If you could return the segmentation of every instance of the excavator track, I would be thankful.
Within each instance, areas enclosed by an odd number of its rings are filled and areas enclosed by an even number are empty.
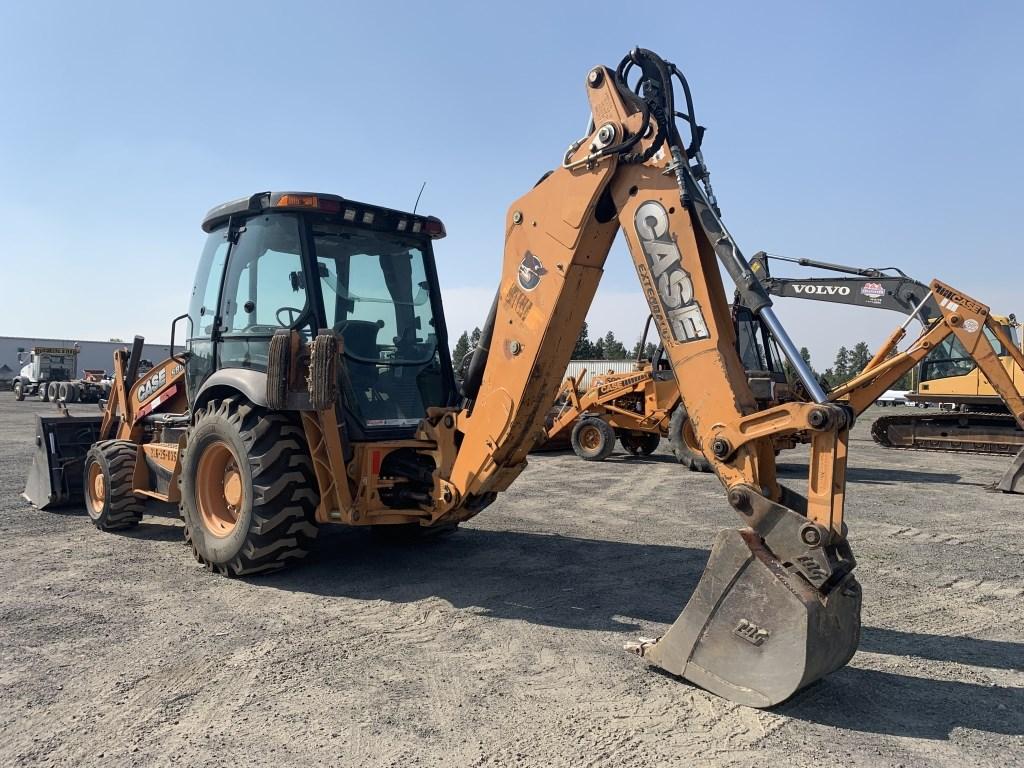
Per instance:
[[[936,413],[906,414],[880,417],[873,422],[871,432],[873,440],[882,446],[895,448],[983,454],[1016,455],[1024,446],[1024,433],[1009,413],[981,413],[940,412]]]

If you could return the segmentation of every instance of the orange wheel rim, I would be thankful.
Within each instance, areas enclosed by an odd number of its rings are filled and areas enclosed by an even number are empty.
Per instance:
[[[98,515],[102,513],[104,508],[106,492],[105,480],[100,465],[94,461],[89,467],[87,485],[90,506],[94,514]]]
[[[229,446],[224,441],[216,441],[205,447],[199,458],[196,476],[196,499],[203,527],[215,537],[226,537],[236,528],[245,500],[244,486],[237,458]]]
[[[582,428],[580,435],[580,443],[588,450],[597,450],[600,446],[601,440],[601,436],[597,428],[590,426]]]

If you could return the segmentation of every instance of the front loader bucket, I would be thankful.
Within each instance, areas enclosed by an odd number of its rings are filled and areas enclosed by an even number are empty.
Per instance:
[[[789,572],[773,557],[753,530],[723,530],[717,538],[704,573],[688,604],[667,633],[656,641],[644,641],[630,648],[661,668],[725,698],[749,706],[763,708],[780,703],[804,687],[846,664],[859,646],[861,590],[853,575],[848,574],[824,596],[801,577]]]
[[[68,416],[46,417],[38,416],[33,459],[28,475],[23,497],[36,507],[45,509],[83,502],[83,462],[90,447],[98,438],[102,417]]]
[[[1008,493],[1024,493],[1024,447],[1018,453],[1008,469],[996,486],[996,489]]]

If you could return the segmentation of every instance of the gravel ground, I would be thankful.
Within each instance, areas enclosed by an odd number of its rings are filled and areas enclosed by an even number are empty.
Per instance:
[[[99,533],[80,512],[40,512],[20,499],[36,414],[54,407],[2,394],[0,398],[0,713],[0,766],[87,765],[620,766],[685,765],[739,766],[843,764],[847,766],[1024,765],[1024,582],[1020,554],[1024,498],[986,492],[1007,462],[1001,458],[891,451],[870,442],[867,413],[853,434],[847,516],[865,595],[863,643],[850,665],[771,712],[738,707],[657,672],[620,649],[625,640],[661,633],[680,611],[699,577],[716,530],[736,524],[715,478],[685,472],[662,452],[641,460],[618,453],[602,464],[588,464],[569,454],[538,455],[508,493],[454,536],[419,546],[380,544],[360,529],[327,529],[304,566],[270,577],[233,581],[209,574],[190,558],[176,516],[155,508],[138,529],[126,534]],[[801,451],[780,456],[782,475],[798,484],[805,467]]]

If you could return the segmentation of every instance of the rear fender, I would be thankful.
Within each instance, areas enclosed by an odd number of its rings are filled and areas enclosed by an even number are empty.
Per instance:
[[[240,394],[254,404],[264,408],[268,407],[266,392],[267,375],[264,371],[236,368],[225,368],[215,372],[206,379],[198,391],[192,407],[193,413],[203,408],[212,400],[221,399]]]

